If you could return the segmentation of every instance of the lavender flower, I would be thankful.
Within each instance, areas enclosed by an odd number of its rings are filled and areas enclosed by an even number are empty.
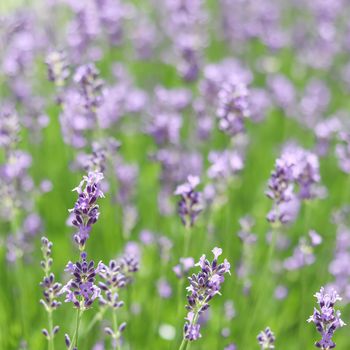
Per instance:
[[[99,275],[103,281],[98,284],[102,292],[99,296],[100,303],[103,307],[107,307],[112,310],[113,318],[113,329],[107,326],[104,330],[106,334],[112,337],[116,344],[120,342],[121,333],[126,329],[126,324],[125,322],[118,326],[116,314],[118,309],[124,306],[124,302],[120,300],[119,294],[119,290],[125,287],[132,282],[132,276],[139,268],[138,258],[133,254],[126,252],[118,261],[114,260],[111,260],[108,265],[101,264]]]
[[[105,197],[100,187],[100,183],[103,178],[103,174],[99,172],[89,172],[88,176],[84,176],[78,187],[72,190],[77,192],[79,196],[75,204],[74,208],[69,210],[74,214],[74,218],[72,222],[74,226],[78,227],[79,231],[74,236],[74,240],[78,245],[80,250],[83,251],[91,230],[92,225],[96,223],[99,217],[99,207],[96,201],[98,198]]]
[[[268,220],[272,222],[278,221],[285,222],[284,218],[281,214],[279,207],[283,203],[289,202],[293,197],[293,186],[292,165],[289,160],[290,159],[280,158],[275,161],[275,170],[271,174],[271,176],[268,182],[268,189],[266,193],[267,196],[274,201],[274,207],[272,211],[268,214]]]
[[[199,178],[195,176],[189,175],[186,182],[182,185],[178,186],[175,192],[175,195],[179,195],[182,197],[178,203],[178,212],[180,216],[182,223],[187,227],[192,227],[197,217],[202,210],[201,197],[201,193],[195,191],[196,186],[200,183]]]
[[[244,121],[250,114],[249,110],[248,93],[247,87],[241,82],[226,82],[222,87],[218,95],[219,102],[218,104],[217,115],[219,119],[219,128],[231,137],[244,131],[245,130]]]
[[[177,277],[180,278],[181,278],[187,275],[189,271],[194,265],[194,259],[191,257],[185,257],[187,258],[182,257],[181,259],[180,257],[180,263],[173,267],[173,270]]]
[[[288,270],[293,270],[302,268],[303,266],[307,266],[312,264],[315,262],[314,247],[319,245],[322,241],[322,237],[318,235],[315,231],[310,231],[308,239],[305,237],[301,237],[298,244],[294,250],[293,255],[284,260],[283,266]]]
[[[314,312],[307,321],[315,324],[317,331],[321,334],[322,338],[321,340],[316,342],[315,346],[324,350],[328,350],[336,347],[336,345],[332,339],[335,331],[339,328],[343,327],[345,324],[340,318],[341,314],[339,310],[336,311],[334,308],[335,303],[341,299],[336,291],[332,289],[328,294],[322,286],[320,290],[321,291],[313,295],[317,298],[317,302],[320,309],[314,308]]]
[[[100,261],[95,269],[94,261],[87,261],[87,255],[85,252],[81,252],[81,261],[74,264],[70,261],[67,265],[65,271],[69,272],[73,277],[66,285],[62,288],[61,293],[66,294],[65,302],[72,302],[76,308],[83,310],[90,308],[93,303],[100,295],[101,290],[95,283],[96,276],[101,270],[103,266]]]
[[[41,249],[43,254],[43,259],[41,262],[41,266],[45,274],[45,276],[40,284],[43,290],[43,299],[40,300],[40,302],[44,307],[48,315],[49,321],[49,329],[43,329],[42,332],[48,340],[52,344],[54,336],[60,331],[58,326],[53,327],[52,320],[52,312],[60,307],[61,303],[58,299],[62,285],[55,281],[55,275],[51,272],[51,268],[53,261],[51,255],[52,243],[46,237],[42,237],[41,241],[42,245]]]
[[[323,190],[317,185],[320,181],[319,161],[317,155],[294,144],[289,144],[284,149],[280,158],[276,160],[275,168],[268,183],[268,190],[265,195],[274,200],[274,208],[268,215],[268,220],[272,222],[278,221],[282,223],[289,222],[294,210],[293,206],[297,205],[297,200],[302,200],[311,199],[322,195]],[[296,184],[299,189],[298,194],[293,191]]]
[[[178,144],[180,139],[180,131],[182,124],[182,119],[180,114],[174,113],[170,113],[157,113],[155,114],[151,123],[148,129],[149,134],[154,138],[155,142],[159,145],[163,145],[168,143],[171,144]]]
[[[337,144],[335,152],[338,159],[338,163],[341,170],[347,174],[349,174],[350,172],[350,133],[344,131],[340,131],[338,137],[340,142]]]
[[[0,146],[8,150],[12,148],[19,143],[19,134],[20,130],[19,119],[17,114],[13,108],[9,106],[1,107],[0,114]]]
[[[212,250],[214,257],[213,261],[209,262],[204,254],[196,265],[202,269],[198,274],[194,274],[188,278],[190,282],[190,286],[186,288],[188,292],[187,299],[189,304],[185,307],[188,311],[184,328],[184,340],[193,341],[201,337],[200,330],[200,324],[198,324],[198,318],[203,312],[209,308],[209,302],[216,294],[220,294],[220,289],[223,282],[225,273],[230,273],[230,263],[225,259],[223,263],[218,264],[218,258],[222,253],[222,249],[216,247]]]
[[[257,337],[258,342],[261,347],[261,349],[273,349],[275,348],[274,344],[275,342],[275,338],[274,334],[268,326],[264,331],[261,331]]]
[[[236,174],[243,169],[244,165],[244,161],[242,155],[238,152],[227,149],[221,152],[214,151],[210,151],[208,158],[211,164],[207,172],[210,179],[222,179],[227,181]]]
[[[66,56],[63,51],[53,51],[47,55],[45,63],[46,63],[48,71],[48,77],[50,81],[54,82],[57,87],[61,87],[64,86],[65,82],[67,79],[69,75],[69,71]]]
[[[297,146],[291,145],[286,147],[284,151],[285,157],[289,157],[293,165],[293,177],[295,181],[299,187],[299,197],[302,199],[311,199],[315,197],[316,193],[314,188],[316,184],[320,182],[319,161],[317,156],[313,153],[309,151],[303,149]]]
[[[167,280],[162,278],[157,281],[157,287],[158,293],[160,297],[166,299],[170,298],[172,294],[172,290],[171,286]]]
[[[84,97],[85,101],[85,106],[89,111],[95,112],[96,107],[97,107],[102,103],[101,97],[102,81],[99,77],[99,72],[94,64],[89,64],[78,67],[74,76],[74,81],[79,84],[81,92]]]
[[[103,264],[101,266],[99,273],[99,275],[104,282],[99,282],[99,286],[103,293],[100,295],[99,300],[102,305],[107,305],[113,308],[120,308],[125,304],[119,300],[118,290],[126,286],[126,278],[121,272],[121,268],[119,264],[115,260],[111,260],[108,266]]]

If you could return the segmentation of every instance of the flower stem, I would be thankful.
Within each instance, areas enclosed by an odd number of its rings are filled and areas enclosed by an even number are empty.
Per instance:
[[[117,318],[117,311],[112,309],[113,325],[115,337],[115,348],[118,350],[120,350],[121,349],[119,339],[119,334]]]
[[[182,299],[182,294],[185,277],[186,276],[182,276],[179,281],[178,288],[178,294],[177,292],[178,298],[177,316],[177,320],[180,319],[180,318],[182,307],[181,307],[183,302]],[[189,224],[186,224],[185,229],[184,236],[184,240],[183,257],[187,257],[189,248],[191,231],[191,228]]]
[[[76,327],[75,340],[74,344],[75,342],[75,347],[78,348],[79,331],[81,317],[82,313],[80,307],[77,312]]]
[[[76,327],[71,344],[68,350],[77,349],[79,336],[79,332],[80,322],[83,312],[83,310],[79,308],[77,309],[76,326]]]
[[[48,346],[49,350],[54,350],[54,342],[53,325],[52,312],[51,310],[47,312],[48,314],[48,328],[49,333]]]
[[[106,307],[102,307],[98,313],[96,313],[96,314],[85,329],[80,333],[83,335],[84,335],[87,333],[89,333],[98,321],[101,321],[107,309]]]
[[[188,345],[188,341],[184,336],[181,344],[179,348],[179,350],[186,350]]]

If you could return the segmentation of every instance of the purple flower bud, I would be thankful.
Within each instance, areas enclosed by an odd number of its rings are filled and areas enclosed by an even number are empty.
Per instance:
[[[65,343],[67,348],[69,348],[71,344],[71,342],[70,338],[68,334],[65,334]]]
[[[182,223],[187,227],[192,227],[197,217],[202,210],[201,193],[195,191],[196,186],[198,185],[200,181],[198,177],[189,175],[186,182],[182,185],[178,186],[175,192],[175,195],[179,195],[182,197],[178,203],[178,210]]]
[[[96,223],[99,217],[99,206],[95,203],[97,198],[102,198],[104,195],[101,189],[101,182],[103,178],[103,174],[99,172],[89,172],[88,176],[84,176],[78,187],[74,189],[78,194],[78,198],[73,209],[68,210],[74,214],[73,225],[77,226],[79,230],[74,236],[74,240],[78,245],[80,250],[83,250],[90,233],[92,225]]]
[[[258,342],[261,347],[261,349],[274,349],[275,338],[274,334],[268,326],[264,331],[261,331],[257,337]]]
[[[119,327],[119,329],[118,329],[121,334],[125,329],[127,325],[126,322],[123,322]]]

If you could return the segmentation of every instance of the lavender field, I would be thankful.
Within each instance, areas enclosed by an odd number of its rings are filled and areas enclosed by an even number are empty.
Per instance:
[[[128,350],[161,349],[169,350],[340,349],[350,349],[350,233],[350,1],[339,0],[0,0],[0,350]]]

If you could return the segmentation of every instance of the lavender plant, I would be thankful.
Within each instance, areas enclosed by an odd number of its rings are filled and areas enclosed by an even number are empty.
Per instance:
[[[104,309],[107,308],[111,310],[113,322],[112,323],[112,328],[108,327],[104,328],[105,333],[113,339],[113,348],[120,349],[121,345],[121,336],[126,327],[126,321],[118,325],[118,309],[124,306],[124,302],[120,300],[119,294],[121,289],[122,289],[132,282],[132,275],[139,270],[139,263],[137,257],[126,253],[118,260],[111,260],[108,265],[103,265],[99,274],[103,282],[98,283],[102,292],[99,298],[100,303]]]
[[[215,295],[220,294],[221,285],[224,281],[224,277],[225,273],[230,273],[230,263],[225,259],[223,263],[218,264],[218,258],[222,253],[222,249],[216,247],[212,250],[214,258],[211,263],[204,254],[196,265],[202,269],[198,274],[194,274],[188,278],[190,285],[187,289],[188,293],[187,298],[189,304],[185,306],[188,311],[183,331],[183,339],[179,349],[181,350],[188,349],[188,343],[196,340],[201,337],[200,329],[200,325],[198,322],[199,316],[205,312],[210,307],[209,302]]]
[[[175,194],[181,196],[180,200],[178,203],[178,212],[180,216],[182,222],[185,227],[189,228],[193,226],[200,212],[202,211],[201,194],[195,190],[195,189],[200,182],[199,178],[195,176],[189,175],[185,183],[177,187]]]
[[[80,260],[74,264],[69,261],[65,270],[73,276],[59,292],[66,295],[65,302],[71,302],[77,310],[75,331],[72,340],[67,333],[65,336],[65,342],[68,349],[70,350],[78,348],[79,332],[81,319],[83,314],[87,309],[91,308],[93,303],[100,295],[101,291],[95,282],[96,277],[99,273],[103,266],[100,261],[95,268],[95,261],[87,261],[87,254],[85,251],[85,245],[90,233],[93,224],[97,222],[99,215],[99,207],[96,203],[98,198],[105,197],[100,187],[100,183],[103,178],[103,174],[98,172],[90,172],[88,176],[84,176],[78,187],[73,190],[78,192],[78,198],[73,209],[70,210],[74,216],[72,223],[79,229],[74,235],[74,240],[80,251]]]
[[[55,281],[55,275],[51,271],[53,261],[52,256],[52,248],[53,244],[46,237],[42,237],[41,239],[43,259],[41,262],[41,266],[43,270],[45,275],[42,282],[40,284],[43,290],[43,298],[39,301],[43,305],[48,316],[48,329],[44,328],[42,332],[48,341],[49,347],[48,345],[49,350],[54,350],[54,338],[59,330],[59,326],[53,326],[53,312],[61,306],[61,302],[58,300],[60,292],[62,285]]]

